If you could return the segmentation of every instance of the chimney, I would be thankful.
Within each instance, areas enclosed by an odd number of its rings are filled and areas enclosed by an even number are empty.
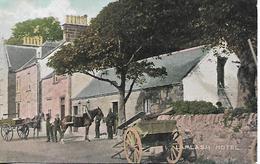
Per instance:
[[[32,46],[41,46],[43,44],[43,40],[42,36],[35,36],[31,37],[29,36],[25,36],[27,37],[23,37],[23,45]]]
[[[79,37],[80,37],[81,33],[86,29],[88,25],[87,24],[87,15],[81,16],[66,15],[65,23],[63,25],[63,39],[68,42],[72,41]]]

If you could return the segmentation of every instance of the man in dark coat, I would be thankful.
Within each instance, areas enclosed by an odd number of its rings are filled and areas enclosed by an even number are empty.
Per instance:
[[[51,125],[50,120],[51,118],[49,113],[47,113],[46,116],[46,128],[47,138],[47,142],[51,142],[50,141],[51,138],[53,142],[54,141],[53,134],[52,123]]]
[[[60,135],[59,140],[60,141],[63,135],[62,136],[61,127],[61,119],[59,118],[59,114],[56,114],[56,117],[54,121],[54,136],[55,142],[59,141],[57,139],[57,132],[59,132],[59,137]]]
[[[102,117],[99,115],[98,114],[95,118],[95,130],[96,134],[95,138],[100,138],[100,124]]]
[[[113,128],[115,120],[115,116],[111,110],[111,109],[110,107],[109,112],[106,118],[106,122],[108,137],[108,139],[113,139]]]

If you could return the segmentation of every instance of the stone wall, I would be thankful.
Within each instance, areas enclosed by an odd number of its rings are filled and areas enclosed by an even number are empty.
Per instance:
[[[18,113],[20,118],[33,118],[36,114],[37,116],[38,103],[37,98],[38,100],[38,83],[37,85],[38,79],[37,81],[38,75],[38,70],[36,65],[33,65],[25,69],[21,70],[16,73],[16,84],[18,84],[12,88],[16,91],[16,102],[18,107],[18,103],[20,107],[20,111],[17,110]]]
[[[162,120],[166,120],[173,119],[177,121],[177,125],[181,131],[190,131],[194,138],[194,142],[196,150],[198,157],[202,157],[205,159],[210,159],[215,161],[218,163],[227,163],[229,162],[245,164],[246,163],[252,163],[254,151],[253,147],[255,147],[257,133],[256,129],[257,125],[256,121],[257,119],[257,114],[244,114],[238,118],[236,118],[232,121],[225,121],[226,115],[222,114],[198,115],[194,116],[188,115],[166,116],[161,116],[157,119]]]

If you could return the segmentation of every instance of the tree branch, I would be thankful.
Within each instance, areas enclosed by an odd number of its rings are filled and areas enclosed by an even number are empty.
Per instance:
[[[126,97],[124,98],[124,102],[127,102],[128,98],[129,98],[132,91],[134,85],[137,79],[137,78],[138,77],[134,78],[130,86],[130,88],[128,92]]]
[[[124,64],[125,67],[129,65],[132,61],[134,59],[135,55],[139,50],[140,52],[140,50],[142,47],[142,45],[134,52],[129,60],[125,66]]]
[[[119,89],[119,87],[116,82],[109,79],[104,78],[96,76],[97,75],[92,74],[87,71],[85,71],[81,72],[90,76],[99,80],[104,81],[109,83],[118,89]]]

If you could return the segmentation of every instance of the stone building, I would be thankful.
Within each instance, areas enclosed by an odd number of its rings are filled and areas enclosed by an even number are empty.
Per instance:
[[[69,81],[70,76],[63,75],[59,76],[58,76],[53,73],[50,74],[44,78],[43,78],[41,83],[42,85],[42,112],[45,113],[50,113],[50,115],[55,116],[55,114],[60,114],[61,118],[64,118],[64,116],[69,114],[70,104],[70,95],[69,91],[70,87],[70,79]]]
[[[40,102],[41,98],[41,82],[40,84],[41,78],[41,65],[38,61],[43,59],[56,49],[56,47],[57,47],[63,43],[62,41],[58,42],[50,42],[46,41],[43,45],[37,45],[42,42],[35,41],[34,42],[32,38],[26,38],[28,39],[24,39],[24,41],[28,41],[30,42],[25,42],[24,45],[32,45],[34,44],[36,50],[34,56],[26,63],[20,68],[16,71],[16,76],[17,82],[16,87],[16,111],[19,115],[19,117],[24,118],[31,118],[35,116],[40,110],[41,106]]]
[[[206,50],[201,46],[167,54],[160,55],[161,59],[153,58],[149,58],[148,61],[154,62],[155,66],[164,66],[168,74],[166,78],[154,78],[146,77],[146,82],[141,85],[134,85],[132,93],[126,104],[126,117],[129,118],[139,111],[144,111],[148,113],[165,110],[173,101],[182,100],[187,100],[191,101],[196,100],[200,100],[209,101],[215,104],[218,101],[223,100],[218,92],[217,81],[217,61],[216,57],[211,50]],[[91,81],[72,101],[73,114],[79,114],[84,113],[86,109],[92,109],[98,106],[103,109],[105,116],[108,112],[109,108],[112,108],[113,112],[118,113],[118,105],[119,97],[117,89],[113,86],[106,82],[100,81],[96,79],[92,79]],[[231,54],[225,66],[226,71],[225,72],[226,88],[229,92],[226,94],[234,107],[235,103],[235,98],[237,94],[237,85],[238,81],[236,77],[236,72],[238,68],[236,63],[237,59],[235,55]],[[102,75],[103,78],[113,79],[113,80],[118,81],[114,69],[106,69],[107,75]],[[126,88],[129,88],[130,84],[128,82]]]
[[[87,85],[90,80],[90,77],[86,75],[80,73],[76,73],[70,76],[71,75],[57,75],[53,72],[48,75],[42,79],[41,84],[42,91],[41,94],[41,102],[42,106],[41,109],[43,113],[50,113],[52,117],[58,114],[63,118],[67,115],[71,115],[72,113],[71,102],[71,98],[73,98]]]
[[[127,119],[132,116],[139,111],[152,112],[165,109],[172,101],[183,100],[183,87],[182,80],[190,71],[201,59],[205,55],[200,48],[194,48],[192,49],[186,50],[169,54],[161,55],[161,59],[153,58],[149,58],[148,61],[154,62],[156,67],[164,66],[166,68],[168,75],[163,79],[160,77],[157,78],[145,77],[146,81],[143,85],[134,85],[132,93],[126,105],[126,115]],[[75,113],[83,113],[87,108],[90,109],[94,108],[98,106],[107,114],[110,107],[116,114],[118,110],[118,104],[119,98],[117,89],[108,83],[94,79],[93,78],[89,85],[80,92],[73,100],[72,105]],[[107,69],[108,74],[102,76],[105,78],[117,80],[114,69]],[[126,88],[129,88],[130,84],[128,82]]]
[[[233,53],[225,54],[218,50],[218,57],[214,56],[215,50],[211,49],[207,54],[189,73],[183,80],[184,90],[184,100],[190,101],[195,100],[202,100],[211,102],[214,104],[218,101],[222,102],[223,106],[229,108],[233,108],[237,107],[238,87],[238,82],[237,75],[240,64],[238,57]],[[219,58],[225,59],[225,62],[223,64],[219,64],[220,62]]]
[[[0,118],[12,117],[16,117],[16,105],[16,92],[20,89],[18,84],[20,83],[20,80],[16,78],[16,70],[20,69],[22,67],[29,61],[33,58],[35,57],[37,49],[36,47],[29,46],[25,46],[5,45],[2,40],[1,42],[0,40]],[[8,114],[6,113],[11,114],[8,116],[3,116],[3,114]]]

